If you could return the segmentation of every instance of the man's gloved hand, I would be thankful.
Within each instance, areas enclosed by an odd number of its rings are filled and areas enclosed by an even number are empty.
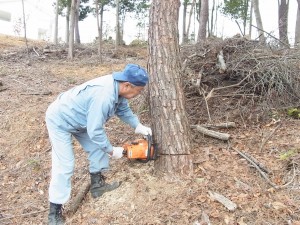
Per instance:
[[[123,157],[123,153],[124,149],[123,147],[113,147],[113,150],[111,156],[113,159],[119,159]]]
[[[147,127],[143,125],[140,123],[139,123],[137,127],[135,129],[135,133],[141,134],[147,136],[147,135],[151,135],[152,137],[152,131],[150,127]]]

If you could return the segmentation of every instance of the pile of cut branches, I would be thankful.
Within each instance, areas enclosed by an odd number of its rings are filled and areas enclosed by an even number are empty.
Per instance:
[[[253,110],[266,111],[272,108],[280,108],[300,105],[299,104],[300,89],[299,66],[300,57],[299,50],[291,49],[277,50],[279,49],[273,49],[269,46],[261,46],[258,42],[241,38],[231,38],[223,41],[219,40],[209,39],[204,43],[195,45],[183,46],[181,50],[183,63],[183,72],[186,97],[187,97],[187,109],[193,123],[198,122],[206,114],[205,118],[209,120],[214,116],[217,116],[213,119],[224,119],[229,118],[225,111],[234,110],[239,110],[238,114],[249,117]]]

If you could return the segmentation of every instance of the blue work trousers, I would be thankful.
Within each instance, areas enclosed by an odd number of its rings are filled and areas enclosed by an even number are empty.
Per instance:
[[[56,99],[49,107],[46,113],[46,123],[50,140],[52,147],[52,164],[51,179],[49,189],[49,201],[58,204],[63,204],[67,202],[70,197],[71,191],[71,178],[74,172],[75,161],[72,140],[73,135],[79,142],[83,148],[88,153],[89,165],[89,169],[90,173],[98,172],[106,170],[109,168],[109,159],[108,154],[101,150],[98,145],[91,141],[86,131],[78,131],[67,122],[61,118],[59,111],[59,105]]]

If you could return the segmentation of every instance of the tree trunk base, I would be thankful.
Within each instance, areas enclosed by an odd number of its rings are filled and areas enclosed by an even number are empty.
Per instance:
[[[191,155],[160,155],[157,160],[156,160],[154,165],[155,169],[159,174],[162,173],[169,177],[183,177],[188,178],[192,176],[193,174],[193,166],[192,159]]]

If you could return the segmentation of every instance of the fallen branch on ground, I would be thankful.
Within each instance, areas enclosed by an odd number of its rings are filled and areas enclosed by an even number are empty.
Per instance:
[[[0,92],[4,91],[8,89],[7,87],[2,87],[1,89],[0,87]]]
[[[48,209],[44,209],[42,210],[33,212],[21,214],[7,217],[1,218],[0,221],[6,220],[8,219],[12,219],[18,217],[24,217],[32,215],[41,213],[47,211],[48,211]]]
[[[202,124],[203,127],[208,128],[232,128],[236,127],[236,126],[235,122],[226,122],[226,123],[210,124]]]
[[[39,92],[25,93],[21,93],[21,95],[50,95],[53,93],[50,91],[47,91],[43,92]]]
[[[283,185],[279,186],[273,183],[268,177],[265,173],[259,166],[243,153],[240,151],[232,147],[231,148],[253,165],[265,179],[269,185],[270,185],[274,188],[276,189],[280,189],[285,187],[292,183],[294,179],[296,174],[295,171],[295,167],[294,169],[294,173],[293,177],[290,181]]]
[[[222,195],[215,192],[208,191],[209,195],[212,199],[217,201],[222,204],[230,211],[234,211],[237,207],[237,205],[233,202],[227,198]]]
[[[82,185],[79,190],[77,195],[72,199],[69,207],[67,210],[67,214],[71,214],[71,215],[75,214],[81,204],[82,201],[88,192],[90,188],[90,181],[87,179]]]
[[[257,166],[259,166],[260,169],[262,169],[262,171],[268,174],[270,174],[270,171],[256,159],[252,156],[246,153],[243,153],[243,154],[253,161]]]
[[[230,136],[229,134],[225,133],[218,132],[206,129],[205,127],[198,125],[191,125],[191,128],[195,128],[198,131],[208,136],[216,138],[221,140],[225,140],[225,141],[229,140]]]
[[[278,124],[275,128],[265,139],[263,138],[260,148],[260,152],[262,152],[263,148],[266,143],[270,138],[276,131],[281,125],[282,124]]]

